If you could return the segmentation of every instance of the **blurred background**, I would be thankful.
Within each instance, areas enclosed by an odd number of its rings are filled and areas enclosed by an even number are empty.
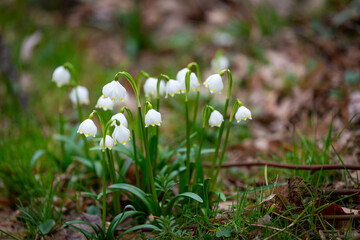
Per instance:
[[[203,72],[203,80],[211,74],[219,71],[220,66],[210,63],[215,58],[226,57],[234,78],[233,92],[253,113],[252,125],[233,134],[228,153],[230,160],[255,160],[261,152],[263,156],[276,157],[293,148],[294,138],[301,138],[303,144],[313,144],[321,146],[329,131],[329,127],[332,121],[332,131],[337,134],[360,108],[359,76],[360,72],[360,1],[356,0],[241,0],[136,0],[99,0],[1,0],[0,5],[0,134],[1,153],[0,168],[3,181],[19,181],[13,175],[24,174],[24,169],[32,168],[30,161],[37,149],[57,149],[52,137],[57,131],[57,115],[60,91],[51,80],[53,69],[68,61],[74,64],[81,85],[86,86],[90,93],[90,105],[84,107],[84,113],[90,113],[101,93],[102,86],[113,79],[114,73],[124,70],[136,76],[142,69],[154,77],[164,73],[175,79],[177,71],[193,61],[198,62]],[[351,127],[345,130],[336,144],[346,163],[359,162],[359,117]],[[67,98],[65,110],[69,124],[77,124],[76,111]],[[18,161],[19,170],[14,170],[3,162]],[[314,163],[314,155],[310,153],[305,163]]]

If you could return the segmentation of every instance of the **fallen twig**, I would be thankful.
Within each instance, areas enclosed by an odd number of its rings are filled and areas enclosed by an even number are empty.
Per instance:
[[[360,214],[356,215],[322,215],[323,218],[327,220],[343,220],[356,219],[360,219]]]
[[[343,169],[345,168],[351,170],[360,170],[360,165],[351,164],[347,165],[336,164],[318,165],[303,165],[289,164],[273,162],[257,161],[249,162],[251,161],[246,161],[244,162],[228,163],[224,163],[220,166],[223,168],[238,167],[244,167],[261,166],[265,166],[281,168],[290,169],[309,170],[313,171],[326,170]],[[204,167],[208,168],[212,166],[208,163],[204,163]]]

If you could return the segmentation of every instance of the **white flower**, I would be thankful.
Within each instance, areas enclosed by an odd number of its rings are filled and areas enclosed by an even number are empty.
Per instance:
[[[95,104],[95,108],[103,108],[103,110],[112,110],[114,105],[114,102],[109,98],[104,98],[103,96],[99,96],[101,97],[98,100],[96,106]]]
[[[241,106],[237,111],[235,115],[235,117],[238,123],[239,122],[242,120],[252,119],[250,110],[243,106]]]
[[[220,93],[224,86],[223,83],[221,76],[218,74],[214,74],[210,76],[209,76],[203,84],[205,87],[209,88],[209,90],[211,94],[216,93]]]
[[[150,95],[148,94],[155,96],[157,95],[157,87],[158,79],[151,77],[145,81],[145,82],[144,86],[143,86],[146,97]],[[165,84],[164,80],[161,80],[160,83],[159,88],[159,92],[160,94],[164,94],[165,90]]]
[[[77,98],[78,97],[79,101],[80,104],[89,104],[89,93],[86,87],[80,86],[75,87],[77,88],[73,88],[69,95],[70,99],[72,102],[72,103],[76,105],[77,103]],[[77,94],[78,96],[77,96],[76,97],[76,92]]]
[[[68,84],[70,81],[71,75],[68,69],[67,69],[63,66],[58,66],[54,71],[52,77],[52,81],[56,83],[58,87],[61,87]]]
[[[125,88],[117,81],[113,80],[113,81],[105,85],[102,90],[103,96],[105,98],[110,98],[112,101],[117,102],[119,101],[122,102],[126,99],[127,95],[127,92]]]
[[[90,119],[85,119],[80,125],[78,129],[77,133],[82,134],[84,134],[86,137],[91,136],[95,137],[97,130],[97,128],[93,121]]]
[[[230,63],[227,57],[223,56],[221,56],[214,58],[211,62],[211,66],[214,71],[221,71],[221,70],[229,68],[230,64]]]
[[[179,81],[173,80],[172,79],[168,81],[166,85],[166,99],[169,93],[172,97],[176,94],[180,94],[181,88],[181,83]]]
[[[150,109],[145,116],[145,127],[158,125],[159,127],[162,122],[161,118],[161,114],[155,110],[154,109]]]
[[[115,146],[115,142],[114,140],[111,136],[107,135],[106,134],[105,141],[105,148],[104,148],[103,139],[104,138],[101,138],[100,145],[99,144],[100,149],[103,149],[103,150],[107,149],[107,148],[111,150],[112,148],[113,150]]]
[[[185,93],[186,89],[185,82],[186,73],[190,70],[188,68],[184,68],[178,72],[176,76],[177,80],[181,83],[181,89],[182,93]],[[199,83],[198,79],[196,75],[196,74],[192,72],[190,75],[190,80],[189,89],[193,91],[196,91],[197,87],[198,89]]]
[[[124,126],[122,125],[118,126],[116,126],[113,132],[112,136],[115,142],[115,145],[118,141],[119,142],[124,145],[126,144],[126,142],[130,140],[130,130]]]
[[[126,127],[128,127],[128,123],[126,118],[123,113],[118,113],[114,115],[111,118],[111,120],[117,120],[121,123],[119,124],[122,125]],[[114,121],[111,123],[111,127],[112,126],[116,125],[116,121]]]
[[[215,126],[220,127],[222,123],[224,120],[223,116],[219,111],[215,110],[211,113],[209,120],[209,124],[212,128],[213,127]]]

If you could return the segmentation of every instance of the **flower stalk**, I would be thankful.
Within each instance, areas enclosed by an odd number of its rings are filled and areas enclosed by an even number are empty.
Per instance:
[[[233,105],[232,109],[228,123],[225,138],[225,140],[223,144],[221,155],[219,161],[219,162],[217,165],[217,167],[215,175],[212,181],[212,184],[211,189],[213,189],[216,183],[219,172],[224,159],[225,154],[228,140],[231,126],[232,122],[238,108],[242,106],[243,106],[242,102],[237,99]]]
[[[207,119],[209,118],[209,114],[214,111],[214,108],[212,106],[208,105],[206,105],[203,110],[203,118],[202,127],[199,140],[199,147],[196,159],[195,166],[195,171],[194,184],[198,183],[202,183],[204,179],[203,168],[201,158],[201,153],[203,142],[203,138],[204,136]]]
[[[132,87],[137,101],[138,111],[138,118],[140,122],[140,128],[142,136],[143,145],[145,150],[145,156],[147,167],[147,171],[148,182],[150,183],[150,187],[152,194],[152,195],[154,202],[158,202],[153,174],[153,170],[149,153],[148,143],[146,134],[144,121],[140,99],[140,95],[136,84],[134,80],[130,74],[126,72],[122,71],[124,72],[120,72],[115,75],[115,80],[118,80],[120,75],[124,76],[129,82],[130,83]]]
[[[132,142],[134,155],[135,171],[136,179],[136,183],[137,187],[140,187],[139,170],[139,166],[137,154],[136,142],[135,137],[135,132],[134,127],[132,124],[131,132],[132,138]],[[120,111],[120,113],[124,113],[126,111],[129,117],[131,123],[132,123],[133,125],[134,121],[133,115],[130,109],[124,106]]]
[[[189,119],[189,106],[188,97],[190,85],[190,77],[191,71],[189,71],[186,73],[185,80],[185,105],[186,125],[186,157],[185,164],[186,168],[185,177],[186,181],[185,182],[185,191],[189,191],[188,190],[190,183],[190,152],[191,148],[190,137],[191,132],[190,127],[191,123]]]
[[[222,136],[225,124],[221,124],[219,131],[218,136],[215,147],[215,152],[212,161],[210,172],[210,174],[212,181],[214,181],[213,174],[215,167],[216,162],[218,157],[220,145],[221,144]],[[223,118],[226,119],[227,112],[229,101],[231,95],[232,85],[232,75],[230,70],[228,69],[227,69],[220,72],[220,76],[222,76],[226,73],[227,73],[228,79],[228,90],[226,100],[224,105]]]

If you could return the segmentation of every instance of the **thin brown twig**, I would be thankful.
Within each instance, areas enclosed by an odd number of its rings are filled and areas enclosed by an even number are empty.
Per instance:
[[[323,218],[327,220],[343,220],[356,219],[360,219],[360,214],[356,214],[358,215],[322,215]]]
[[[360,165],[351,164],[347,165],[338,164],[316,165],[303,165],[289,164],[273,162],[257,161],[245,161],[245,162],[223,163],[221,166],[222,168],[239,167],[265,166],[266,165],[270,167],[284,168],[289,169],[309,170],[313,171],[326,170],[343,169],[346,168],[350,170],[360,170]],[[210,168],[210,164],[208,163],[204,163],[204,167]]]

